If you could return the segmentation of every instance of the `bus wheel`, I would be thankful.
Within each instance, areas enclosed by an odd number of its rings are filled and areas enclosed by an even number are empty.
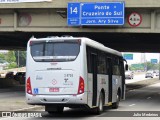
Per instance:
[[[46,111],[50,114],[54,114],[59,113],[57,114],[63,113],[64,107],[60,106],[59,106],[55,108],[55,110],[51,111],[53,110]]]
[[[104,110],[104,97],[101,91],[99,99],[98,107],[94,109],[94,113],[98,115],[102,113]]]
[[[121,93],[117,92],[116,102],[112,104],[112,107],[113,109],[117,109],[119,106],[120,98],[120,94]]]

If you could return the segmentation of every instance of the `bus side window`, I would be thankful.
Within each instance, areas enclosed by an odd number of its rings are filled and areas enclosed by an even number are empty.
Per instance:
[[[98,60],[98,68],[97,66],[98,70],[98,74],[106,74],[107,69],[106,66],[106,61],[105,56],[102,52],[100,55],[99,53]]]
[[[113,66],[112,71],[113,69],[112,73],[113,71],[113,75],[120,75],[120,68],[119,59],[118,58],[114,58],[113,60],[113,64],[112,68]]]
[[[87,55],[87,65],[88,73],[92,73],[91,66],[91,51],[89,47],[86,47]]]
[[[108,58],[109,60],[108,55],[106,55],[106,74],[109,75],[109,69],[110,71],[109,65],[110,67],[109,62]]]

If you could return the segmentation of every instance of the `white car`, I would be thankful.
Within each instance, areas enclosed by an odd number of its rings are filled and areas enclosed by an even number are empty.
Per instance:
[[[134,75],[132,71],[126,71],[125,74],[125,78],[128,79],[133,79]]]
[[[159,70],[155,70],[155,75],[158,76],[159,76]]]
[[[146,75],[145,73],[145,78],[149,78],[147,77],[153,78],[154,76],[154,72],[152,71],[147,71]]]

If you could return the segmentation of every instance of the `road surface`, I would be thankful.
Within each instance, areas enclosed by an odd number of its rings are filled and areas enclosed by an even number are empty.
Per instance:
[[[160,115],[160,83],[159,83],[138,89],[132,90],[127,92],[126,95],[126,99],[125,101],[121,101],[120,106],[118,109],[107,109],[100,115],[94,115],[81,109],[65,109],[64,113],[59,115],[54,115],[52,116],[50,115],[46,112],[42,112],[42,118],[38,118],[41,119],[80,119],[91,120],[89,119],[102,120],[111,120],[109,119],[116,120],[144,120],[159,120]],[[134,114],[138,114],[137,115],[142,113],[143,110],[143,113],[148,114],[148,111],[150,114],[154,113],[154,114],[159,116],[158,118],[154,116],[155,117],[133,117]],[[16,119],[14,118],[1,118],[4,119],[11,120]],[[29,120],[34,118],[24,118],[22,119],[25,120]],[[23,118],[15,118],[17,119],[15,120],[20,120]],[[154,111],[159,111],[155,113]],[[45,110],[40,110],[43,111]],[[121,115],[121,119],[120,117]],[[127,116],[129,117],[126,117]]]

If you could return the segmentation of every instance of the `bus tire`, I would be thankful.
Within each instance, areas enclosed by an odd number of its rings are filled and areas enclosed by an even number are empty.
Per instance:
[[[56,107],[57,108],[53,111],[46,111],[50,114],[59,114],[63,113],[64,107],[63,106],[60,106]]]
[[[94,109],[94,113],[97,115],[101,114],[104,110],[104,96],[101,91],[99,98],[98,107]]]
[[[112,108],[115,109],[117,109],[119,107],[120,97],[120,92],[118,90],[116,98],[116,102],[112,104]]]

